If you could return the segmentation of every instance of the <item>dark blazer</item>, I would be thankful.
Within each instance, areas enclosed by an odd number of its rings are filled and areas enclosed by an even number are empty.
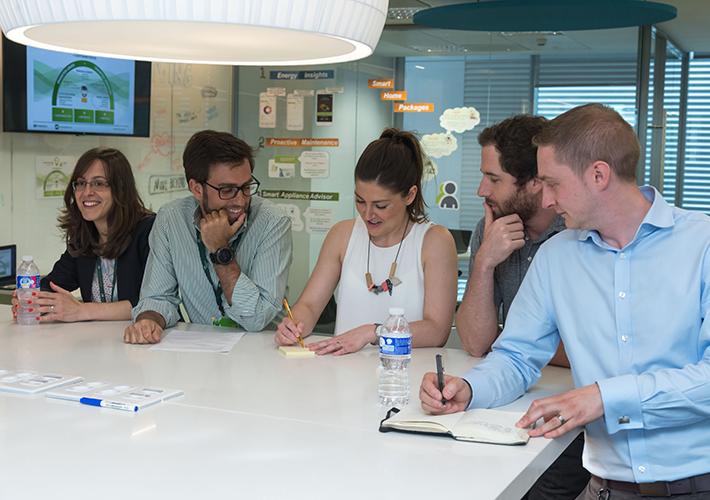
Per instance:
[[[134,308],[139,299],[141,285],[145,267],[149,252],[148,237],[155,219],[155,215],[151,215],[138,222],[132,236],[131,245],[117,258],[117,272],[118,300],[129,300]],[[91,286],[96,267],[96,256],[92,257],[79,256],[75,258],[66,251],[55,264],[51,273],[41,279],[40,287],[42,291],[52,291],[49,281],[69,291],[73,291],[80,287],[83,302],[91,302]]]

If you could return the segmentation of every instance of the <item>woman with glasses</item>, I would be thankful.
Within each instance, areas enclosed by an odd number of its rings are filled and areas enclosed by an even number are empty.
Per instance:
[[[424,158],[417,138],[409,132],[388,129],[365,149],[355,167],[355,201],[359,217],[337,223],[327,235],[314,270],[301,296],[291,311],[297,324],[286,317],[278,327],[274,341],[280,345],[291,345],[310,333],[333,293],[339,284],[334,338],[309,344],[309,348],[321,354],[341,355],[357,351],[368,344],[378,342],[376,327],[386,320],[389,307],[402,307],[412,329],[412,347],[444,346],[452,326],[456,301],[458,264],[454,240],[447,228],[428,222],[421,187]]]
[[[64,207],[58,221],[68,247],[49,274],[42,279],[37,301],[41,321],[127,320],[131,318],[131,310],[138,300],[144,269],[149,252],[148,237],[156,215],[146,209],[138,193],[130,163],[120,151],[110,148],[94,148],[83,154],[77,161],[64,197]],[[70,293],[80,287],[83,302],[79,301]],[[16,320],[16,306],[12,313]]]

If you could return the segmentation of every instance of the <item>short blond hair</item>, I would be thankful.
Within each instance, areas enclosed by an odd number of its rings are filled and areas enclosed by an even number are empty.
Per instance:
[[[580,179],[589,166],[596,161],[604,161],[621,181],[636,182],[636,170],[640,156],[640,145],[634,129],[613,109],[600,103],[593,103],[574,108],[555,118],[545,125],[541,131],[533,139],[533,144],[539,147],[548,146],[553,147],[556,160],[570,167]]]

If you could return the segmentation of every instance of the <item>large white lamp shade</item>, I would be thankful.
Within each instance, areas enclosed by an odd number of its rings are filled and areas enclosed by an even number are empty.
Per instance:
[[[333,63],[360,59],[372,53],[380,37],[386,18],[388,0],[0,0],[0,26],[7,37],[16,42],[45,49],[89,55],[154,61],[240,65],[301,65]]]

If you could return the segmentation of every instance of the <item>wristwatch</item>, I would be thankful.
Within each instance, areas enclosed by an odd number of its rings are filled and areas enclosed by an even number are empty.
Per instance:
[[[378,330],[381,325],[380,323],[374,323],[374,331],[377,337],[377,339],[373,342],[369,343],[374,346],[379,346],[379,334]]]
[[[233,250],[229,247],[222,247],[215,252],[210,254],[209,256],[212,263],[218,265],[225,265],[231,263],[234,258],[234,254]]]

